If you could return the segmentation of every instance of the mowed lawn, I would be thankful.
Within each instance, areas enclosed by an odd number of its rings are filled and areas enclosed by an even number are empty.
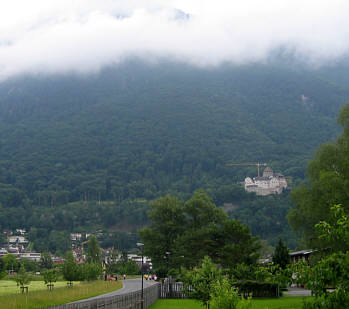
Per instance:
[[[79,284],[74,283],[73,287],[67,287],[66,282],[62,282],[63,286],[55,288],[53,291],[48,291],[42,281],[33,281],[29,288],[29,294],[21,294],[17,292],[0,295],[0,309],[18,309],[27,308],[25,309],[43,308],[60,304],[68,303],[74,301],[88,298],[114,291],[122,287],[122,283],[120,281],[114,282],[103,281],[99,281],[87,282],[83,282]],[[32,288],[36,285],[39,290],[34,291]],[[40,290],[42,284],[45,289]],[[10,288],[7,289],[11,292]],[[16,286],[18,290],[20,289]]]
[[[252,309],[301,309],[303,302],[303,297],[283,297],[276,299],[252,299]],[[158,300],[156,303],[149,307],[149,309],[206,309],[200,302],[193,300],[186,299],[182,300],[169,299],[167,300]]]
[[[11,294],[16,294],[20,293],[20,289],[19,287],[14,280],[0,280],[0,296]],[[44,281],[32,281],[29,286],[29,291],[47,290],[47,287]],[[65,287],[68,283],[66,281],[59,281],[53,284],[55,288],[61,287]]]

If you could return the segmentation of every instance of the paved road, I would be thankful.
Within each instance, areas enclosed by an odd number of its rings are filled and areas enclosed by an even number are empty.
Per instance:
[[[141,290],[141,280],[140,278],[138,279],[133,279],[121,280],[123,286],[122,288],[112,292],[105,294],[86,299],[74,302],[72,303],[78,303],[83,302],[87,300],[91,300],[96,299],[107,297],[124,294]],[[151,281],[144,280],[144,288],[148,287],[157,282]]]
[[[311,296],[311,291],[307,289],[301,288],[291,287],[287,289],[289,290],[288,291],[284,291],[283,294],[283,295],[292,296]]]

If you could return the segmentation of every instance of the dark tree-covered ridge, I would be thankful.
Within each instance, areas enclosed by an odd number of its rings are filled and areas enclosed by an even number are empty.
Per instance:
[[[49,243],[37,241],[37,246],[43,243],[42,250],[65,251],[69,244],[69,238],[65,243],[61,241],[66,232],[99,228],[118,228],[120,239],[132,239],[132,235],[127,233],[146,223],[145,211],[150,200],[170,193],[186,200],[197,188],[203,188],[213,197],[220,199],[218,206],[229,201],[238,206],[232,214],[248,222],[255,234],[277,239],[285,222],[283,216],[289,205],[287,200],[267,199],[252,199],[243,195],[235,198],[227,197],[221,188],[230,186],[248,176],[256,176],[255,168],[227,168],[226,162],[268,161],[273,169],[291,177],[295,183],[304,178],[304,168],[314,149],[325,140],[331,140],[336,134],[335,116],[340,105],[349,100],[349,89],[322,78],[324,72],[310,72],[273,65],[261,65],[237,67],[226,66],[208,70],[183,65],[167,63],[152,65],[136,62],[129,62],[118,66],[104,69],[98,74],[87,76],[64,75],[48,76],[25,76],[0,83],[0,228],[36,227],[30,235],[49,235]],[[273,220],[257,220],[253,213]],[[267,207],[270,203],[278,206],[272,211]]]

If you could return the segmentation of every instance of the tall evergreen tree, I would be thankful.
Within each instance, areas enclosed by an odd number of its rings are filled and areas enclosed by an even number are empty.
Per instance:
[[[272,258],[274,264],[278,264],[282,269],[285,269],[288,263],[289,264],[290,263],[289,250],[281,238],[280,238],[278,243],[276,247],[273,255]]]

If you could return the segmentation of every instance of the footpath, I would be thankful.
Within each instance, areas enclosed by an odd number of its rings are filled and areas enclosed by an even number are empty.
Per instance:
[[[283,295],[288,296],[311,296],[311,290],[309,290],[304,288],[290,287],[289,286],[288,291],[283,291]]]
[[[141,290],[141,286],[142,282],[140,277],[139,279],[133,279],[119,280],[122,282],[123,286],[122,288],[115,291],[90,298],[70,303],[71,304],[79,303],[84,302],[88,300],[92,300],[104,298],[118,295],[127,294],[132,292],[136,292]],[[144,287],[144,288],[148,287],[156,283],[157,282],[145,280],[143,281]]]

